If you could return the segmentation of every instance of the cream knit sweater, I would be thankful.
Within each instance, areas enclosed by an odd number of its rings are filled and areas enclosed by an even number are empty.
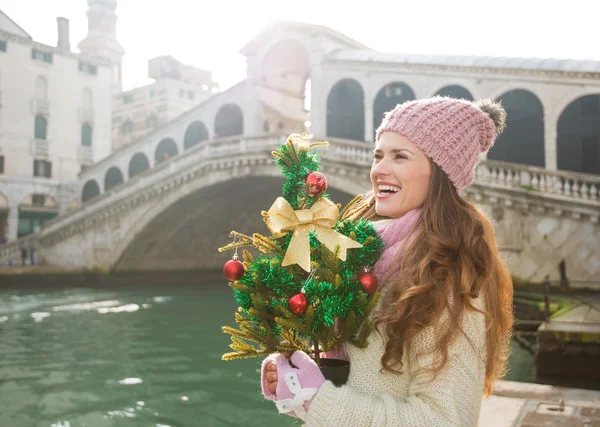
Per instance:
[[[340,427],[352,426],[453,427],[468,427],[477,425],[484,388],[485,370],[485,319],[482,314],[469,310],[464,316],[462,327],[463,331],[451,346],[447,363],[444,368],[432,382],[430,373],[416,370],[420,367],[432,366],[434,359],[432,355],[422,355],[433,345],[436,335],[436,327],[429,327],[420,332],[411,343],[410,351],[404,353],[402,374],[398,375],[387,372],[380,372],[384,343],[377,331],[370,334],[368,348],[361,349],[348,345],[347,350],[350,361],[350,374],[347,384],[338,388],[328,381],[323,384],[312,401],[307,416],[306,425]],[[475,305],[480,307],[481,301],[474,300]],[[442,317],[440,325],[445,323]]]

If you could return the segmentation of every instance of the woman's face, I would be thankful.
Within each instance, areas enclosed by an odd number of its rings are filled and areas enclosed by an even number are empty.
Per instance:
[[[383,132],[376,143],[370,175],[376,200],[375,205],[376,213],[381,216],[396,218],[401,217],[408,212],[423,205],[426,199],[429,190],[431,171],[431,165],[427,156],[414,144],[407,137],[395,132]]]

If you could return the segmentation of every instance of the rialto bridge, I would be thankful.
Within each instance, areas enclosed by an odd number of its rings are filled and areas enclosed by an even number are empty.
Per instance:
[[[75,267],[100,267],[118,270],[216,268],[228,257],[215,249],[228,241],[227,234],[232,228],[243,232],[266,231],[260,214],[280,194],[282,180],[269,152],[280,144],[288,133],[308,130],[319,139],[329,139],[331,146],[319,150],[323,158],[322,171],[328,176],[333,200],[342,203],[367,189],[373,137],[383,113],[403,101],[439,94],[469,99],[488,98],[501,100],[508,113],[507,130],[477,169],[477,181],[465,194],[493,217],[501,246],[514,275],[527,279],[560,278],[561,273],[573,281],[600,280],[600,62],[584,61],[400,55],[378,53],[343,35],[323,27],[290,22],[275,22],[240,50],[247,57],[247,78],[140,140],[125,147],[82,172],[75,192],[63,191],[60,200],[64,212],[35,233],[0,247],[0,262],[17,261],[21,247],[33,248],[44,263]],[[9,210],[20,203],[0,194],[0,200]],[[64,194],[77,194],[76,200],[69,200]]]

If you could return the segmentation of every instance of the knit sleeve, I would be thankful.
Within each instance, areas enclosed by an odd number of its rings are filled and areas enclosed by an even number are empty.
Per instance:
[[[469,325],[452,346],[447,363],[441,372],[432,381],[430,374],[420,368],[431,366],[434,361],[433,357],[420,355],[429,348],[435,336],[435,328],[431,327],[424,330],[415,339],[411,347],[406,375],[410,378],[407,398],[395,398],[390,394],[385,393],[378,396],[364,394],[349,386],[336,387],[329,381],[325,382],[314,398],[308,411],[307,426],[400,426],[405,427],[420,426],[461,427],[477,425],[484,385],[485,371],[485,362],[481,357],[485,338],[485,322],[483,318],[473,318],[474,314],[468,314],[465,319]]]

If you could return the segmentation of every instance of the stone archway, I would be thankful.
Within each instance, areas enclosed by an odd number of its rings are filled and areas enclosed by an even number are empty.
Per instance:
[[[581,96],[570,103],[561,114],[557,126],[557,165],[558,169],[587,173],[600,174],[600,94]]]
[[[500,136],[487,154],[488,160],[497,160],[541,167],[545,167],[544,140],[544,113],[542,103],[534,93],[526,90],[516,89],[505,93],[496,100],[501,101],[507,113],[507,125],[505,130]]]
[[[209,138],[208,132],[206,126],[200,121],[195,121],[190,124],[186,130],[184,138],[184,150],[186,150],[193,146],[198,144],[203,141]]]
[[[215,137],[220,138],[239,135],[242,135],[244,130],[243,115],[241,108],[237,104],[229,103],[220,107],[216,115],[214,127],[215,127]]]
[[[138,152],[131,159],[129,163],[128,170],[128,175],[129,179],[142,172],[150,168],[150,164],[148,158],[144,153]]]
[[[436,94],[437,95],[459,99],[463,99],[473,101],[474,99],[473,95],[471,94],[469,90],[462,86],[458,85],[449,85],[440,89]]]
[[[379,91],[375,99],[373,107],[373,129],[376,130],[380,125],[383,119],[383,114],[393,109],[398,105],[410,100],[414,100],[415,96],[414,92],[410,86],[402,82],[394,82],[386,85]]]
[[[155,153],[155,160],[156,164],[175,156],[179,153],[175,141],[171,138],[165,138],[160,141],[157,147]]]
[[[99,185],[96,180],[93,179],[86,182],[83,187],[81,199],[82,203],[84,203],[89,200],[100,195],[100,189]]]
[[[280,177],[258,176],[247,176],[217,183],[191,192],[165,207],[146,223],[135,235],[114,265],[115,269],[134,269],[139,270],[184,268],[205,269],[219,267],[230,257],[231,253],[217,253],[216,248],[229,241],[228,233],[233,229],[243,232],[267,232],[259,211],[269,207],[277,197],[281,196],[281,188],[285,180]],[[344,205],[354,196],[330,187],[327,191],[335,202]]]
[[[112,166],[114,167],[109,168],[105,176],[104,185],[104,191],[107,191],[112,188],[124,182],[124,178],[121,171],[118,167]]]
[[[359,141],[364,141],[365,137],[364,106],[364,92],[362,87],[358,81],[347,78],[339,81],[334,85],[329,93],[327,100],[327,136],[354,140]]]

